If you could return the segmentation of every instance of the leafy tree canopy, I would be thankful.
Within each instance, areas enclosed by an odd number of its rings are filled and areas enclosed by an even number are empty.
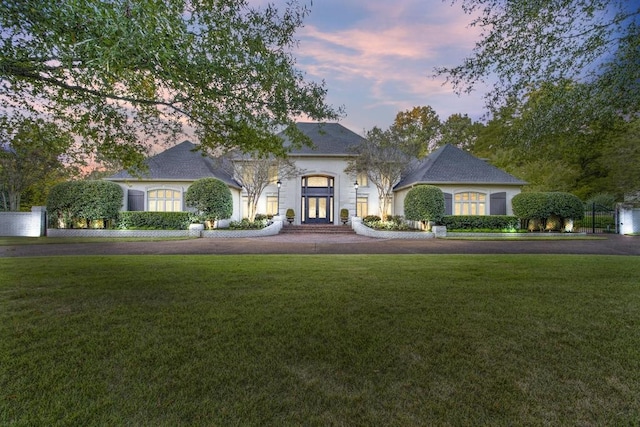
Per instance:
[[[407,146],[400,139],[399,134],[391,129],[385,130],[376,127],[366,132],[366,140],[353,149],[355,156],[349,160],[348,165],[345,172],[356,176],[363,173],[367,175],[369,181],[377,187],[380,204],[380,217],[386,219],[388,208],[393,192],[393,187],[412,167],[414,163],[413,149],[407,150]]]
[[[240,148],[248,151],[283,152],[282,141],[275,134],[285,128],[294,141],[305,142],[292,123],[301,115],[317,120],[337,118],[340,112],[325,104],[325,85],[305,81],[304,76],[296,67],[290,48],[295,44],[294,34],[308,12],[306,7],[293,0],[281,11],[270,5],[262,8],[251,7],[246,0],[174,0],[152,1],[115,0],[23,0],[0,2],[0,100],[5,111],[45,117],[81,138],[85,150],[107,159],[117,159],[126,167],[141,166],[148,141],[172,140],[181,131],[193,132],[204,147]]]
[[[77,169],[65,165],[65,160],[71,160],[77,154],[73,150],[74,141],[70,134],[63,132],[55,125],[39,119],[17,118],[11,119],[0,115],[0,209],[5,210],[19,211],[23,197],[27,194],[31,195],[31,202],[44,203],[46,190],[59,181],[77,174]]]
[[[514,97],[519,99],[545,85],[564,85],[567,81],[579,83],[576,90],[557,92],[553,110],[537,109],[537,118],[546,120],[548,125],[560,130],[576,119],[592,118],[615,114],[630,114],[640,111],[640,8],[637,3],[624,0],[569,0],[565,1],[547,0],[534,1],[524,0],[460,0],[463,10],[476,17],[470,25],[481,28],[481,37],[470,56],[457,66],[436,68],[436,74],[445,76],[460,92],[471,91],[480,81],[494,84],[488,105],[495,107]],[[488,81],[494,75],[496,82]]]

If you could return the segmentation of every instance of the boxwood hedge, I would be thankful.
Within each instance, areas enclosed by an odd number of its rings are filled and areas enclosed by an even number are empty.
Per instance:
[[[491,230],[514,231],[520,229],[520,221],[516,216],[498,215],[481,216],[481,215],[448,215],[443,217],[441,223],[446,226],[448,230]]]
[[[193,214],[189,212],[161,212],[139,211],[120,212],[118,220],[118,229],[142,229],[165,230],[186,230],[191,222]]]

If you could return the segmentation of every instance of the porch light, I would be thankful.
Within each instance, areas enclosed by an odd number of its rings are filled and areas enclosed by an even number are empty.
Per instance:
[[[277,183],[276,181],[277,189],[277,214],[279,217],[280,213],[279,208],[280,204],[279,199],[280,201],[280,189],[282,184],[280,180],[278,179]]]
[[[355,195],[355,215],[357,218],[358,214],[357,210],[358,208],[358,189],[359,185],[357,181],[357,179],[354,183]]]

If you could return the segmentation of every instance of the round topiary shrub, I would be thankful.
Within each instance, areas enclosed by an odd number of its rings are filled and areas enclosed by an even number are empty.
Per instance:
[[[205,220],[214,223],[219,220],[230,218],[233,213],[233,202],[231,192],[226,184],[219,180],[214,178],[204,178],[195,181],[189,188],[185,196],[185,202],[187,206],[194,208],[200,213]]]
[[[85,181],[71,181],[57,184],[50,190],[47,201],[47,210],[55,225],[65,228],[73,227],[74,223],[78,223],[80,227],[89,227],[92,221],[102,222],[100,226],[105,227],[107,222],[116,220],[123,202],[123,189],[117,184],[109,181],[93,180]]]
[[[419,185],[408,191],[404,204],[404,211],[406,220],[419,221],[426,223],[432,222],[437,224],[441,221],[445,214],[445,201],[443,192],[437,187],[430,185]]]

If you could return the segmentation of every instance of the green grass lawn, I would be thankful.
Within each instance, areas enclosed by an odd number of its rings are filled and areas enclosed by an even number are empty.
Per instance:
[[[223,425],[637,425],[640,420],[640,258],[605,256],[464,256],[424,255],[274,256],[141,256],[24,258],[0,259],[0,425]]]

